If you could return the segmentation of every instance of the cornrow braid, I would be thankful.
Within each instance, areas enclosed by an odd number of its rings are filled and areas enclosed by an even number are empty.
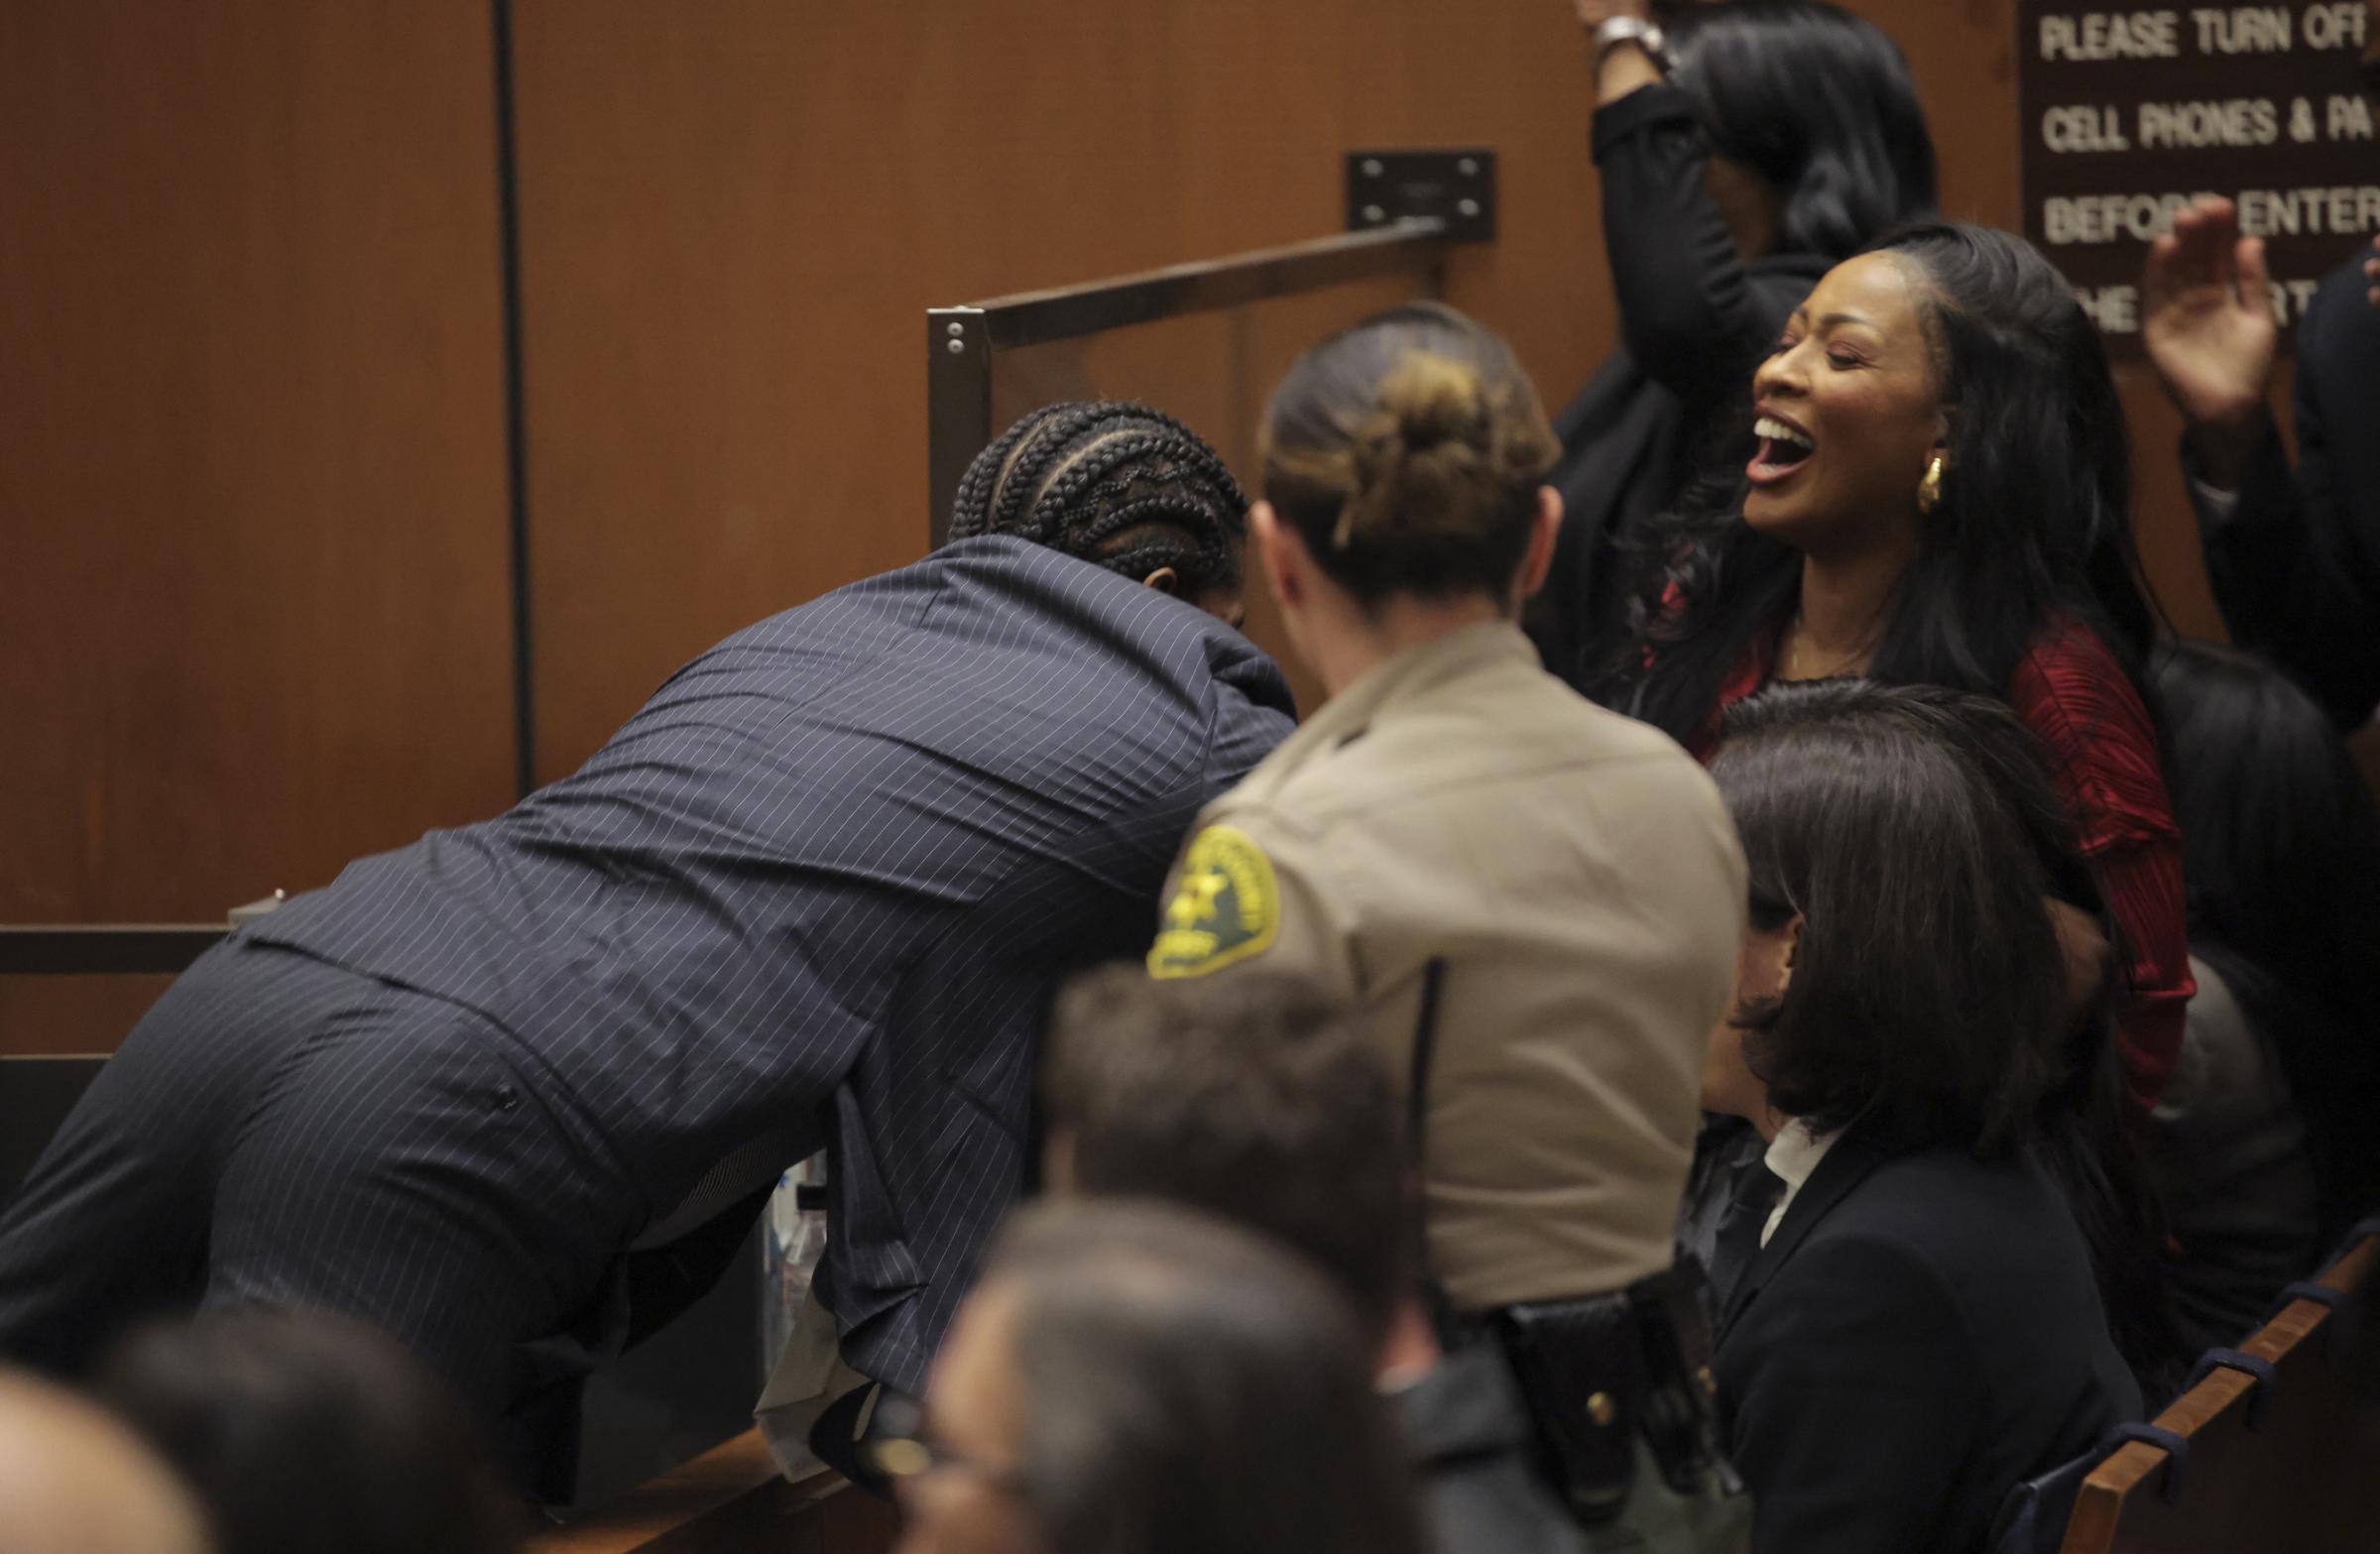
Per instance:
[[[1038,494],[1050,474],[1071,448],[1095,434],[1102,421],[1100,405],[1059,405],[1044,414],[1034,431],[1025,438],[1012,466],[1000,476],[987,526],[990,533],[1012,534],[1058,548],[1055,535],[1042,526],[1046,521],[1037,510],[1041,504],[1028,500]]]
[[[993,486],[1024,438],[1031,434],[1049,416],[1048,409],[1032,413],[1013,423],[972,460],[955,495],[948,538],[954,541],[990,533],[989,506]]]
[[[1011,427],[973,461],[956,495],[949,538],[955,540],[996,534],[1025,538],[1136,579],[1165,566],[1176,571],[1185,598],[1237,585],[1248,499],[1219,453],[1188,427],[1163,413],[1137,403],[1066,403],[1033,412]]]

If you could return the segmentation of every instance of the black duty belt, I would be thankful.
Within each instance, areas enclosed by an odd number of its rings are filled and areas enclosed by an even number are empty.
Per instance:
[[[1491,1341],[1502,1347],[1528,1407],[1542,1470],[1578,1520],[1592,1527],[1620,1515],[1633,1490],[1640,1438],[1672,1490],[1687,1495],[1715,1483],[1730,1494],[1741,1489],[1718,1445],[1711,1328],[1693,1262],[1649,1276],[1619,1291],[1458,1314],[1425,1266],[1424,1285],[1441,1342],[1449,1350]],[[1425,965],[1408,1087],[1408,1140],[1417,1176],[1423,1175],[1428,1099],[1446,968],[1442,956]]]

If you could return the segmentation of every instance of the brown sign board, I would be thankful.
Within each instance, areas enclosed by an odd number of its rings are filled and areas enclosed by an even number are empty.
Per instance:
[[[2263,236],[2286,339],[2319,281],[2365,245],[2380,227],[2380,101],[2366,93],[2358,63],[2371,20],[2363,0],[2320,0],[2258,5],[2127,5],[2019,0],[2018,43],[2025,230],[2076,287],[2115,355],[2138,355],[2138,285],[2148,242],[2168,226],[2173,208],[2202,193],[2235,200],[2244,231]]]

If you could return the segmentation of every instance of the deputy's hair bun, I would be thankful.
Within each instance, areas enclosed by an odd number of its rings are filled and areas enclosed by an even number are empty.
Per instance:
[[[1484,526],[1494,512],[1497,429],[1488,394],[1477,366],[1442,354],[1419,349],[1406,354],[1381,382],[1372,407],[1354,434],[1355,490],[1342,512],[1333,539],[1343,549],[1355,537],[1400,530],[1412,533],[1439,533]]]
[[[1453,440],[1484,445],[1488,428],[1482,382],[1476,366],[1433,353],[1417,352],[1409,354],[1380,386],[1378,411],[1394,423],[1394,434],[1407,452],[1421,452]]]
[[[1431,300],[1405,303],[1329,338],[1300,357],[1268,403],[1260,446],[1265,497],[1299,534],[1326,571],[1366,602],[1399,590],[1439,594],[1476,587],[1501,598],[1507,593],[1537,507],[1535,493],[1560,453],[1527,376],[1503,341],[1455,309]]]

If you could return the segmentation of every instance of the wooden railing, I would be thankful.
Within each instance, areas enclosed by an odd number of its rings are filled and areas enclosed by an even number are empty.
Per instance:
[[[528,1554],[888,1554],[897,1535],[892,1506],[865,1494],[826,1471],[798,1482],[785,1481],[757,1429],[745,1433],[614,1501],[575,1513],[531,1537]]]

